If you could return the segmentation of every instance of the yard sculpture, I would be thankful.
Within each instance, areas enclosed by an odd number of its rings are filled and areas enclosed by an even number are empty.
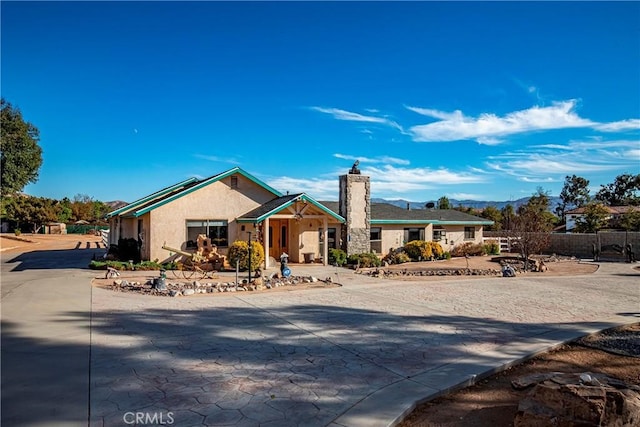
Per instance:
[[[170,270],[177,277],[181,276],[188,279],[196,276],[200,278],[213,278],[216,272],[224,266],[225,261],[225,257],[217,252],[217,247],[211,244],[211,239],[202,234],[198,236],[197,242],[198,250],[193,253],[167,246],[166,243],[161,248],[182,256],[182,260],[175,261],[175,268]]]

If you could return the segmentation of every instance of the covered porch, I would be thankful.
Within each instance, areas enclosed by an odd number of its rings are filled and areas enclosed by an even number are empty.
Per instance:
[[[251,224],[257,233],[257,240],[261,242],[265,251],[264,269],[274,267],[279,263],[280,256],[284,253],[288,254],[290,261],[296,263],[313,262],[317,259],[321,259],[323,265],[328,265],[328,245],[321,242],[329,242],[329,224],[344,223],[343,218],[305,194],[301,193],[279,197],[268,202],[237,219],[238,224]]]

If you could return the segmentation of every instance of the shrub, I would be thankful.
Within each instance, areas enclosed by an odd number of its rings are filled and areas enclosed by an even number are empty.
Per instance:
[[[411,260],[411,258],[404,252],[397,252],[399,253],[390,254],[387,261],[393,264],[400,264],[408,262],[412,261]]]
[[[234,269],[237,261],[239,264],[239,269],[243,271],[248,270],[248,260],[249,262],[248,251],[249,246],[247,242],[242,240],[237,240],[229,247],[228,256],[229,262]],[[258,241],[251,241],[251,269],[254,271],[259,268],[264,261],[264,248]]]
[[[346,263],[347,259],[346,253],[343,250],[330,248],[328,252],[328,260],[330,265],[342,266]]]
[[[21,235],[21,231],[20,228],[15,228],[14,231],[15,236],[19,236]]]
[[[447,251],[443,253],[442,258],[442,259],[449,260],[451,259],[451,253],[448,251]]]
[[[415,240],[405,244],[404,249],[405,253],[412,261],[416,261],[434,259],[440,259],[444,252],[440,244],[432,241]]]
[[[484,245],[479,243],[467,242],[460,245],[454,247],[451,252],[451,256],[460,257],[467,255],[472,256],[480,256],[486,254]]]
[[[496,255],[500,254],[500,247],[497,241],[493,240],[489,240],[484,245],[484,252],[487,254],[492,255]]]
[[[135,264],[130,264],[129,262],[121,261],[115,261],[111,260],[105,261],[92,260],[89,265],[89,268],[95,270],[105,270],[110,267],[120,271],[132,270],[139,270],[143,271],[154,270],[159,270],[163,269],[168,270],[175,268],[175,263],[160,264],[158,261],[145,261]]]
[[[360,268],[377,267],[381,266],[381,261],[375,253],[363,253],[359,254],[355,254],[351,255],[347,258],[347,263],[351,265],[359,265]]]
[[[137,239],[131,238],[119,238],[117,246],[118,251],[117,256],[119,260],[123,261],[127,261],[131,260],[135,263],[140,262],[140,255],[138,243]]]

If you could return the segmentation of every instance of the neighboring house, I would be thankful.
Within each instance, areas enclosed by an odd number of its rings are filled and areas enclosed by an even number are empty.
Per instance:
[[[577,221],[585,216],[585,207],[580,207],[566,212],[566,232],[572,232],[576,227]],[[630,206],[604,206],[610,214],[606,219],[609,221],[617,220],[621,218],[625,213],[638,209],[638,207]]]
[[[120,238],[134,238],[139,242],[142,259],[165,261],[170,259],[171,253],[161,247],[165,245],[185,251],[195,251],[198,234],[206,234],[217,247],[219,253],[226,254],[229,246],[235,240],[257,239],[265,247],[265,267],[272,267],[283,252],[288,253],[290,262],[321,261],[327,265],[329,248],[342,248],[349,254],[373,251],[382,255],[415,239],[439,241],[446,251],[463,242],[482,243],[483,225],[489,225],[494,222],[453,210],[407,210],[388,204],[370,202],[370,178],[353,171],[340,177],[340,202],[319,202],[305,193],[285,195],[238,167],[203,180],[192,178],[161,190],[109,213],[110,234],[109,244],[117,244]]]

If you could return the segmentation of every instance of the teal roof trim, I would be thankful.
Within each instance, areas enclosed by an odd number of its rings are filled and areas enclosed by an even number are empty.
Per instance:
[[[307,202],[318,208],[335,219],[340,222],[346,221],[342,217],[318,202],[309,196],[304,193],[280,205],[268,212],[263,214],[256,218],[241,218],[237,219],[237,223],[258,223],[262,222],[269,217],[279,212],[295,203],[297,201],[302,201]]]
[[[162,200],[143,209],[134,212],[134,216],[137,217],[141,216],[155,209],[193,192],[227,177],[237,173],[241,175],[279,197],[282,197],[281,193],[260,180],[254,177],[238,167],[234,167],[234,168],[204,180],[196,185],[189,188],[172,196]]]
[[[107,214],[106,217],[110,218],[131,210],[154,199],[155,198],[160,197],[188,184],[195,182],[197,179],[193,177],[186,180],[166,188],[147,196],[137,200]]]

